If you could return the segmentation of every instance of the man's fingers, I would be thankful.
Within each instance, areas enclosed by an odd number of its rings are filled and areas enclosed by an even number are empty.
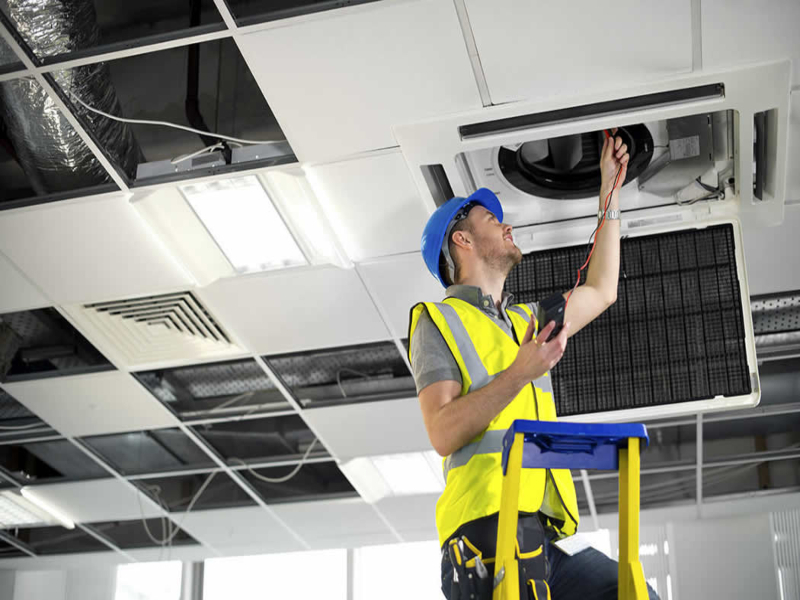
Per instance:
[[[615,150],[618,149],[619,149],[622,144],[622,138],[620,137],[616,137],[615,140]]]
[[[616,153],[616,157],[617,159],[621,159],[627,152],[627,146],[626,144],[622,144],[619,148]]]

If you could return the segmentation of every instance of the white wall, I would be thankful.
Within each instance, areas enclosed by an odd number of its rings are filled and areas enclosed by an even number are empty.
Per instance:
[[[748,516],[688,522],[677,522],[672,525],[673,535],[675,575],[672,579],[675,600],[705,600],[711,598],[740,599],[776,599],[778,594],[769,519],[768,513]]]

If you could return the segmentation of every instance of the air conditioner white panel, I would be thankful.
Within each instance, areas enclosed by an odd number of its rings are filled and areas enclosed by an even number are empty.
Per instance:
[[[590,0],[565,3],[522,0],[466,0],[470,22],[492,101],[496,104],[574,94],[576,90],[608,89],[690,71],[692,67],[691,3],[687,0],[658,3],[644,3],[628,0],[610,5]]]
[[[460,156],[527,142],[623,126],[730,110],[738,112],[734,138],[736,186],[731,201],[742,218],[756,218],[762,223],[779,223],[783,217],[787,172],[787,132],[789,120],[790,63],[785,61],[713,73],[705,72],[609,92],[582,93],[570,98],[552,98],[535,102],[519,102],[397,127],[396,134],[412,174],[430,211],[435,209],[435,199],[424,177],[425,165],[441,165],[455,195],[467,195],[478,185],[459,163]],[[763,202],[755,202],[753,195],[753,167],[754,113],[774,109],[767,138],[767,181]],[[642,108],[630,108],[617,104],[610,114],[607,108],[597,108],[598,103],[647,98],[653,94],[674,94],[677,90],[723,85],[724,93],[687,100],[670,99],[669,104],[659,101]],[[542,122],[501,130],[495,129],[497,121],[529,115],[549,115]],[[489,124],[493,129],[478,136],[462,135],[460,128],[475,124]],[[532,196],[529,214],[520,221],[526,223],[537,222],[540,206]],[[565,202],[564,212],[551,211],[547,220],[556,221],[571,218]],[[563,111],[554,116],[552,111]]]

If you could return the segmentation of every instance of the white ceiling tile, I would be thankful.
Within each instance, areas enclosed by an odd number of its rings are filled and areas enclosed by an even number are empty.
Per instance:
[[[278,504],[271,507],[279,518],[295,531],[314,549],[351,547],[371,544],[390,543],[396,540],[371,506],[359,498],[297,503]]]
[[[790,125],[788,133],[788,150],[787,171],[786,200],[800,203],[800,168],[797,167],[800,165],[800,89],[791,94],[790,115]],[[800,62],[799,56],[796,62]]]
[[[391,337],[356,272],[335,267],[298,269],[222,280],[198,292],[224,327],[252,351],[261,354],[272,354],[308,350],[316,348],[341,346],[385,340]]]
[[[76,303],[123,298],[193,286],[194,282],[178,264],[149,230],[137,212],[128,202],[125,196],[118,195],[47,204],[31,208],[3,212],[0,216],[0,250],[10,259],[57,304]]]
[[[428,218],[428,214],[410,174],[402,154],[398,150],[346,161],[312,166],[305,168],[310,181],[350,258],[355,261],[418,250],[422,231]]]
[[[0,314],[36,308],[40,308],[51,304],[46,298],[21,272],[15,265],[0,253]]]
[[[84,523],[120,520],[129,520],[162,516],[165,512],[148,497],[137,490],[133,485],[114,478],[105,479],[31,486],[31,490],[41,499],[54,507],[63,511],[65,515],[77,522]]]
[[[417,302],[428,301],[439,302],[444,298],[445,290],[427,269],[420,253],[416,252],[405,255],[389,257],[363,263],[357,266],[375,299],[385,312],[393,335],[404,338],[408,336],[409,318],[410,310]]]
[[[431,445],[427,435],[419,406],[418,399],[414,397],[405,399],[370,402],[325,408],[304,410],[303,415],[305,419],[324,442],[329,451],[340,460],[356,457],[431,450]]]
[[[436,539],[437,535],[435,517],[436,504],[440,494],[426,494],[424,495],[416,495],[389,497],[385,498],[378,502],[376,506],[398,532],[405,537],[405,533],[416,534],[426,533]]]
[[[579,90],[606,89],[692,70],[692,47],[690,1],[658,3],[641,3],[636,0],[615,1],[613,11],[607,5],[590,0],[565,3],[522,0],[466,0],[470,23],[492,101],[496,104],[522,100],[574,94]]]
[[[795,85],[800,81],[800,38],[797,34],[797,26],[800,21],[800,4],[795,0],[772,0],[766,3],[755,0],[704,0],[701,4],[702,16],[702,56],[705,69],[771,60],[792,59]]]
[[[35,380],[6,383],[2,385],[12,396],[46,422],[63,434],[71,436],[86,436],[149,429],[175,427],[179,423],[175,416],[129,374],[117,371],[61,377],[51,377]]]
[[[481,103],[453,3],[436,0],[419,0],[411,2],[378,3],[365,9],[330,12],[321,18],[292,23],[241,36],[236,42],[297,156],[303,161],[321,161],[396,145],[391,129],[395,125],[438,115],[480,107]],[[265,57],[281,57],[277,60],[265,60]]]
[[[272,516],[260,506],[219,509],[173,514],[174,520],[194,538],[227,555],[231,555],[232,549],[238,554],[242,553],[249,554],[298,551],[303,549],[299,542]]]
[[[746,219],[742,222],[744,251],[750,296],[800,289],[800,261],[796,260],[800,253],[800,237],[796,234],[800,228],[800,204],[785,206],[783,223],[775,227],[766,227],[761,225],[755,219]]]

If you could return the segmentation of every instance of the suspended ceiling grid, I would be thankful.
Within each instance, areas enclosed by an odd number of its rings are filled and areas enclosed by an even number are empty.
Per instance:
[[[391,0],[252,24],[238,23],[223,0],[214,1],[223,26],[211,31],[39,65],[29,57],[3,27],[2,38],[16,51],[23,68],[0,74],[0,82],[30,76],[52,92],[46,74],[74,67],[228,38],[237,44],[291,144],[355,268],[315,267],[220,279],[208,285],[147,226],[134,206],[141,197],[167,195],[176,189],[170,183],[138,189],[115,170],[57,93],[50,95],[97,158],[119,190],[84,198],[0,212],[0,314],[52,305],[102,350],[106,349],[70,315],[75,305],[193,289],[242,350],[238,358],[253,358],[284,395],[292,414],[298,414],[334,459],[428,449],[417,402],[413,397],[378,403],[303,410],[263,360],[262,356],[384,341],[403,347],[409,306],[420,300],[439,300],[442,291],[425,270],[417,250],[419,234],[427,215],[390,131],[393,125],[481,106],[487,99],[459,23],[465,4],[479,7],[481,2]],[[250,500],[247,507],[199,510],[188,515],[170,513],[211,555],[290,550],[433,538],[434,496],[384,500],[373,508],[356,497],[273,505],[253,496],[238,467],[223,462],[206,441],[157,402],[130,373],[133,369],[107,352],[115,371],[0,384],[2,388],[54,426],[78,451],[99,459],[79,438],[157,428],[177,428],[210,457],[213,466],[189,471],[204,474],[215,468],[235,482]],[[140,475],[125,476],[102,460],[109,479],[40,485],[57,504],[76,509],[85,522],[136,518],[136,513],[105,514],[78,492],[96,483],[139,498],[160,514],[150,495],[141,493],[134,483],[148,480]],[[747,254],[751,272],[770,272],[762,232],[750,232],[759,249]],[[158,550],[115,550],[123,561],[156,555]],[[800,273],[782,278],[783,289],[800,289]],[[107,392],[110,386],[123,391],[110,405]],[[80,412],[60,401],[66,396],[83,407]],[[196,549],[175,549],[173,556],[190,556]],[[265,55],[282,54],[278,61],[263,60]],[[165,360],[164,367],[190,363]],[[800,209],[788,206],[787,219]],[[318,39],[336,41],[321,48]],[[341,64],[350,81],[341,81]],[[36,564],[46,565],[49,558],[36,558]],[[794,236],[781,247],[793,248]],[[296,465],[297,457],[280,464]],[[93,494],[98,501],[110,492]],[[431,30],[420,34],[420,23]],[[321,455],[311,461],[330,461]]]

